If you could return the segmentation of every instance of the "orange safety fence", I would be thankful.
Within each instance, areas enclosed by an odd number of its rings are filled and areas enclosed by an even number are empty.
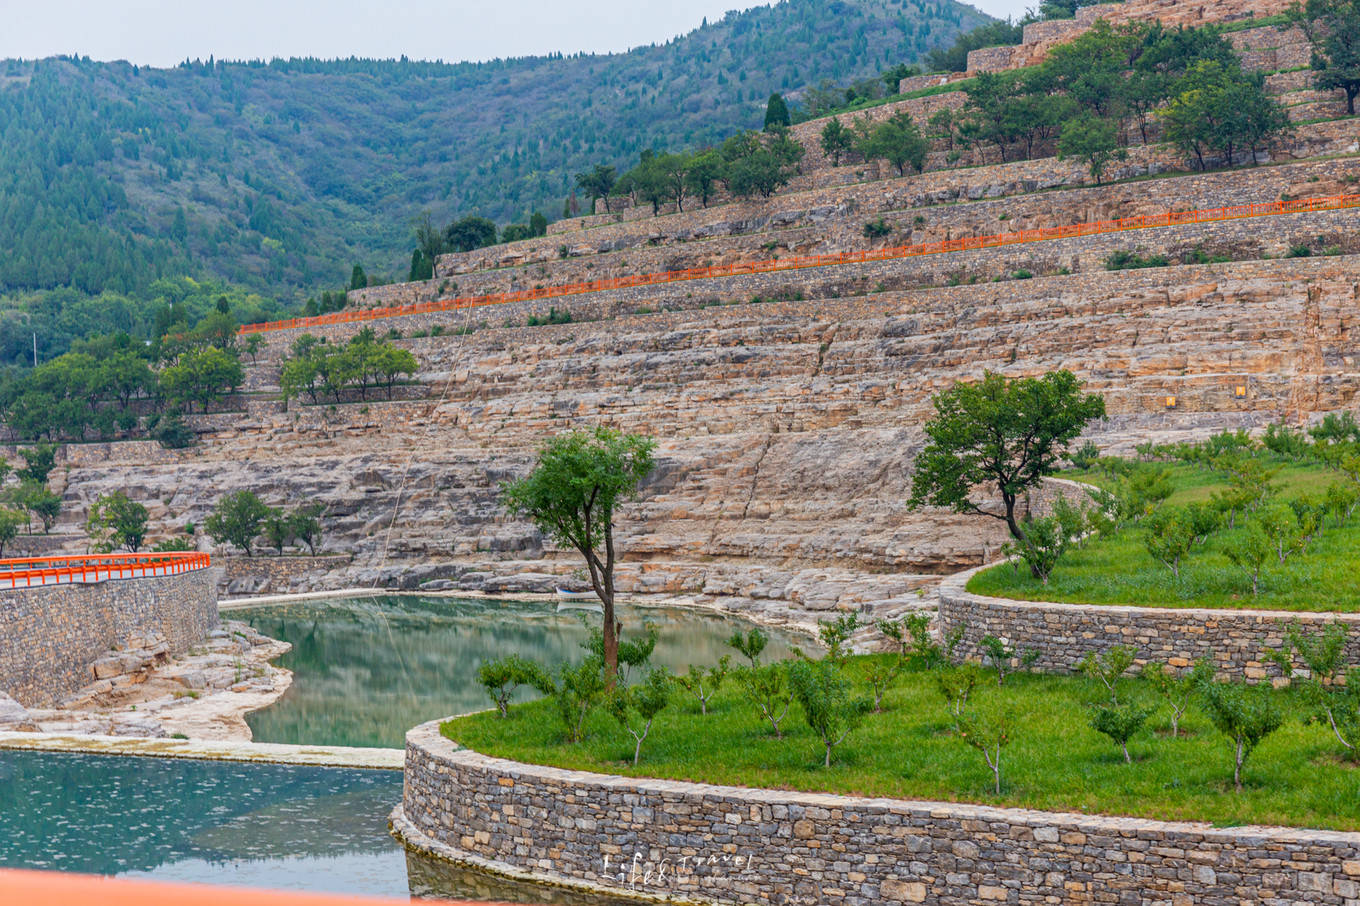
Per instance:
[[[17,559],[0,559],[0,590],[51,585],[100,582],[110,580],[170,576],[210,567],[210,554],[196,552],[159,552],[153,553],[118,554]]]
[[[574,295],[600,291],[718,277],[777,272],[992,248],[1010,245],[1180,225],[1280,215],[1360,208],[1360,195],[1341,195],[1166,213],[1009,232],[999,234],[869,250],[758,261],[643,274],[486,295],[461,297],[380,308],[356,310],[242,326],[239,331],[244,334],[364,321]]]
[[[393,906],[412,902],[410,897],[386,898],[340,894],[290,892],[174,882],[126,879],[43,871],[0,869],[0,902],[10,906],[64,906],[68,904],[98,904],[102,906],[253,906]],[[438,900],[421,900],[429,906],[473,906],[462,901]]]

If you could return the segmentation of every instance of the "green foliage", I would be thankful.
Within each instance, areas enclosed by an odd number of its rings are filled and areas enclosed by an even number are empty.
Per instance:
[[[573,318],[569,310],[565,308],[560,311],[554,307],[550,306],[549,314],[542,316],[529,315],[526,320],[526,326],[533,327],[572,323]]]
[[[317,547],[321,540],[323,530],[320,518],[324,510],[321,504],[311,504],[296,508],[287,517],[289,534],[293,540],[307,546],[312,556],[317,556]]]
[[[579,666],[561,665],[556,678],[545,683],[541,691],[552,699],[565,729],[567,742],[576,743],[581,740],[584,725],[591,712],[603,702],[609,690],[604,676],[605,665],[602,659],[595,655],[589,655]]]
[[[1209,154],[1218,154],[1230,166],[1243,151],[1249,153],[1252,160],[1271,136],[1287,128],[1289,120],[1280,103],[1266,93],[1263,72],[1244,72],[1237,61],[1227,64],[1214,60],[1201,60],[1191,66],[1176,87],[1174,95],[1161,115],[1165,125],[1167,138],[1193,159],[1200,169],[1207,168]]]
[[[1002,794],[1002,752],[1012,739],[1008,721],[1001,715],[986,715],[971,711],[966,711],[956,716],[956,727],[959,737],[968,745],[982,754],[993,775],[996,796]]]
[[[945,668],[936,672],[936,685],[939,692],[944,698],[952,716],[956,719],[963,715],[972,696],[983,675],[978,665],[971,663],[965,663],[959,665]]]
[[[1166,701],[1172,711],[1171,726],[1173,738],[1180,735],[1180,723],[1193,698],[1203,684],[1210,682],[1215,677],[1212,662],[1207,658],[1200,658],[1189,670],[1180,670],[1167,664],[1149,661],[1142,669],[1141,676],[1152,688],[1156,694]]]
[[[148,509],[139,502],[133,501],[122,490],[98,497],[90,506],[86,527],[97,551],[108,552],[121,547],[132,553],[139,551],[145,537],[148,519]]]
[[[843,742],[860,723],[870,707],[868,700],[854,695],[853,685],[835,662],[829,658],[819,661],[796,661],[788,668],[788,680],[794,696],[800,704],[806,723],[820,739],[824,748],[824,767],[830,767],[832,750]]]
[[[1243,682],[1223,682],[1206,682],[1202,687],[1206,709],[1216,728],[1228,738],[1233,747],[1235,788],[1240,793],[1242,789],[1242,769],[1249,756],[1266,737],[1278,730],[1284,721],[1284,715],[1277,702],[1275,692],[1267,685],[1249,686]]]
[[[778,93],[772,93],[768,100],[764,120],[764,131],[769,132],[784,128],[788,128],[791,124],[789,109],[783,97]]]
[[[892,226],[886,223],[882,217],[872,221],[866,221],[863,228],[863,233],[865,238],[872,239],[882,238],[891,234],[893,230]]]
[[[55,466],[56,445],[48,443],[39,443],[31,446],[21,447],[18,452],[24,460],[24,466],[13,471],[19,482],[45,485],[51,472]]]
[[[1105,270],[1112,271],[1147,268],[1166,267],[1170,265],[1170,260],[1163,254],[1154,254],[1145,257],[1137,253],[1121,250],[1112,253],[1104,260]]]
[[[577,188],[584,192],[593,204],[598,199],[603,199],[605,203],[605,210],[609,211],[609,198],[618,180],[617,172],[614,166],[605,164],[596,164],[592,169],[575,174],[575,184]]]
[[[1032,517],[1022,522],[1023,537],[1007,542],[1002,549],[1003,556],[1019,558],[1029,568],[1031,575],[1046,585],[1050,576],[1073,540],[1062,519],[1054,515],[1045,517]]]
[[[1126,763],[1131,763],[1132,759],[1128,750],[1128,742],[1144,725],[1151,711],[1131,703],[1110,703],[1093,705],[1090,722],[1093,729],[1111,739],[1120,749]]]
[[[218,401],[244,383],[244,374],[237,356],[212,345],[185,351],[176,363],[164,369],[160,376],[160,386],[168,400],[187,406],[197,402],[205,413],[211,404]]]
[[[1127,151],[1119,145],[1118,125],[1109,119],[1088,113],[1072,119],[1063,124],[1057,148],[1059,158],[1076,157],[1086,162],[1091,175],[1099,186],[1107,168],[1113,160],[1127,158]]]
[[[642,745],[647,737],[658,714],[668,706],[672,690],[671,676],[665,668],[649,670],[645,679],[637,685],[617,687],[609,697],[610,712],[635,741],[632,765],[638,765]]]
[[[1023,23],[1013,23],[1009,21],[997,21],[982,25],[958,37],[952,46],[935,48],[925,55],[925,62],[929,70],[943,72],[965,72],[967,68],[967,55],[970,51],[987,47],[1015,45],[1022,41]]]
[[[1145,545],[1150,555],[1169,569],[1176,578],[1180,577],[1181,560],[1196,544],[1196,533],[1187,512],[1183,508],[1164,507],[1156,510],[1145,521]],[[1200,510],[1212,513],[1207,507]]]
[[[1111,704],[1118,705],[1118,682],[1134,663],[1136,651],[1125,645],[1117,645],[1105,651],[1098,653],[1093,651],[1088,653],[1079,665],[1081,672],[1100,683],[1110,696]]]
[[[1040,652],[1034,649],[1019,650],[1011,645],[1008,640],[1003,639],[989,633],[983,636],[978,643],[984,657],[991,665],[996,672],[997,686],[1003,686],[1013,664],[1018,664],[1021,669],[1026,669],[1038,660]]]
[[[760,667],[760,657],[768,643],[768,636],[758,627],[753,627],[745,634],[739,631],[734,632],[727,644],[736,650],[749,661],[750,668],[754,669]]]
[[[731,669],[731,657],[725,654],[719,660],[718,664],[705,669],[695,665],[690,665],[686,673],[676,675],[673,679],[676,685],[695,697],[701,707],[701,713],[707,715],[708,705],[712,698],[722,687]]]
[[[653,469],[654,440],[604,427],[560,434],[541,446],[535,467],[525,478],[502,485],[500,498],[510,516],[526,519],[557,544],[575,549],[585,561],[592,585],[603,605],[603,661],[612,678],[618,671],[618,631],[614,615],[614,571],[616,559],[612,522],[617,504],[636,495],[639,485]]]
[[[521,684],[542,691],[552,688],[552,680],[538,664],[519,655],[512,654],[481,663],[477,670],[478,681],[486,691],[502,719],[507,717],[510,699]]]
[[[1360,3],[1355,0],[1307,0],[1301,4],[1296,4],[1290,14],[1304,29],[1313,47],[1310,65],[1315,74],[1314,85],[1321,91],[1340,90],[1345,93],[1348,115],[1356,114],[1355,99],[1360,93]]]
[[[787,714],[792,698],[789,686],[787,664],[780,662],[742,668],[738,673],[738,679],[748,699],[756,706],[764,721],[769,722],[774,737],[782,738],[781,723]]]
[[[832,117],[823,128],[820,134],[820,145],[823,152],[827,157],[831,158],[833,166],[839,166],[841,156],[852,148],[854,138],[852,130],[845,127],[837,117]]]
[[[172,412],[159,419],[154,428],[150,431],[151,437],[166,449],[181,449],[189,447],[196,443],[196,434],[183,420],[177,413]]]
[[[384,388],[388,399],[392,398],[396,382],[403,375],[409,376],[416,372],[418,364],[413,354],[377,336],[371,328],[364,328],[354,335],[344,345],[333,344],[305,333],[294,341],[290,355],[283,360],[280,372],[280,386],[285,399],[299,398],[304,394],[315,404],[322,394],[329,394],[337,404],[345,395],[357,390],[360,399],[367,399],[369,390]]]
[[[252,556],[251,545],[260,534],[264,523],[271,513],[270,508],[263,503],[255,493],[249,490],[240,490],[222,497],[204,523],[204,527],[209,536],[218,543],[229,543],[244,552],[247,557]]]
[[[909,164],[918,174],[923,170],[929,143],[907,112],[900,112],[887,119],[874,123],[865,118],[855,123],[853,147],[865,160],[882,159],[896,167],[899,176],[904,175]]]
[[[45,534],[49,532],[60,513],[62,502],[61,496],[53,492],[44,485],[31,479],[25,478],[18,485],[7,488],[3,493],[3,500],[24,512],[27,529],[31,533],[33,516],[38,518]]]
[[[989,371],[978,384],[958,383],[933,399],[936,414],[924,427],[929,442],[916,460],[910,504],[914,507],[929,505],[946,507],[957,512],[987,515],[1005,520],[1013,538],[1023,543],[1027,536],[1016,515],[1016,505],[1022,494],[1037,486],[1067,452],[1067,446],[1092,419],[1105,417],[1104,401],[1097,395],[1080,393],[1080,383],[1068,370],[1047,373],[1043,378],[1009,378]],[[1001,497],[1005,511],[999,515],[984,509],[970,498],[974,489],[980,486],[992,487]]]
[[[497,229],[494,222],[484,217],[473,215],[469,215],[449,224],[445,232],[445,244],[451,252],[466,252],[492,245],[497,242]]]
[[[0,507],[0,556],[3,556],[5,547],[18,536],[20,527],[25,521],[25,517],[22,513],[6,507]]]
[[[827,657],[834,661],[841,661],[851,653],[846,646],[850,638],[860,627],[858,612],[842,613],[830,621],[818,621],[818,636],[828,650]]]

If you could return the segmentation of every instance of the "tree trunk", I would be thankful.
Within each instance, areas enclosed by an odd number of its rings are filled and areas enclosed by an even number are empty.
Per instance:
[[[1241,776],[1241,771],[1243,760],[1243,741],[1239,738],[1236,742],[1235,759],[1234,782],[1236,791],[1240,793],[1242,789]]]
[[[1131,757],[1127,748],[1127,742],[1121,742],[1121,747],[1124,758],[1127,763],[1131,763]]]
[[[824,766],[829,768],[831,764],[831,758],[832,746],[829,742],[825,744],[825,755]]]

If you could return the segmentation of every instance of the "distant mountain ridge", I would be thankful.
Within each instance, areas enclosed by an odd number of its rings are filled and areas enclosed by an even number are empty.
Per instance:
[[[109,291],[143,297],[157,277],[182,274],[230,283],[291,301],[326,285],[339,286],[355,262],[386,278],[404,277],[413,218],[427,208],[438,223],[473,212],[504,222],[538,209],[558,217],[573,174],[600,160],[625,166],[645,147],[677,148],[716,141],[738,129],[759,126],[766,96],[822,81],[856,79],[917,58],[989,18],[953,0],[788,0],[734,14],[667,42],[613,55],[552,56],[460,64],[362,60],[187,63],[168,71],[70,58],[0,62],[0,242],[0,296],[72,286],[83,295]]]

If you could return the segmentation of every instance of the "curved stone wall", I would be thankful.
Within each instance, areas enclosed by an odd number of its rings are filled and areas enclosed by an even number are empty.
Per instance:
[[[71,584],[0,591],[0,690],[29,707],[48,705],[95,680],[92,664],[111,649],[126,647],[129,639],[163,635],[171,654],[180,654],[203,639],[218,622],[217,586],[222,570],[216,567],[199,569],[173,576],[106,581],[92,584]]]
[[[965,590],[968,582],[981,568],[949,576],[939,587],[939,621],[941,636],[946,636],[962,623],[966,627],[955,654],[965,658],[981,657],[979,640],[989,634],[1006,640],[1018,650],[1033,649],[1039,653],[1033,668],[1048,672],[1072,672],[1089,651],[1102,652],[1120,644],[1136,649],[1137,662],[1160,661],[1182,668],[1202,657],[1210,657],[1220,671],[1260,681],[1279,671],[1262,657],[1263,650],[1283,644],[1286,629],[1295,621],[1307,629],[1320,629],[1330,622],[1343,622],[1354,630],[1360,629],[1360,614],[1091,605],[1023,601],[977,595]],[[1360,660],[1360,632],[1351,632],[1350,661]]]
[[[672,900],[791,906],[896,903],[962,904],[1291,902],[1341,904],[1360,897],[1360,834],[1258,827],[1215,828],[1205,825],[996,808],[952,803],[874,799],[618,777],[528,765],[481,755],[444,739],[435,720],[407,733],[404,801],[393,815],[394,830],[411,847],[508,875]]]

